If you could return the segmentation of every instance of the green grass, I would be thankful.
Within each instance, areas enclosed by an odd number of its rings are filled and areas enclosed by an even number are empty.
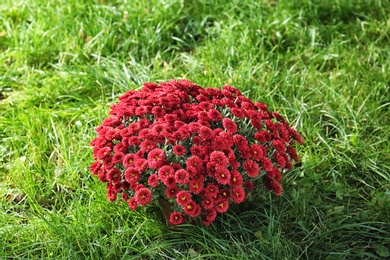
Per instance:
[[[390,255],[390,53],[390,2],[377,0],[275,1],[225,0],[213,1],[199,0],[139,1],[3,0],[0,9],[0,257],[7,259],[21,258],[86,259],[326,259],[384,259]],[[165,81],[184,77],[204,86],[220,87],[225,84],[234,85],[252,99],[264,102],[273,110],[280,111],[303,135],[305,143],[297,149],[303,160],[283,179],[284,193],[280,198],[263,192],[253,201],[226,214],[210,227],[187,225],[169,231],[160,216],[158,206],[132,212],[121,202],[111,203],[106,199],[105,186],[89,173],[92,153],[89,143],[95,136],[94,129],[107,115],[109,108],[125,90],[138,88],[146,81]]]

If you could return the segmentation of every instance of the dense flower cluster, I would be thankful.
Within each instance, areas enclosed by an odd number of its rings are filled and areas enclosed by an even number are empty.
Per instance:
[[[267,189],[280,196],[282,190],[281,186],[282,172],[292,168],[292,160],[298,161],[298,156],[293,146],[295,142],[302,143],[302,138],[277,112],[271,113],[265,104],[253,102],[244,96],[236,89],[230,86],[224,86],[222,90],[214,88],[203,88],[187,80],[173,81],[163,83],[146,83],[141,90],[131,90],[119,98],[120,102],[111,107],[110,116],[96,129],[98,136],[90,143],[94,148],[94,156],[95,160],[90,169],[102,182],[106,182],[109,200],[114,201],[120,192],[132,211],[142,205],[147,205],[155,198],[166,198],[174,203],[175,209],[170,218],[171,224],[180,224],[188,217],[201,217],[205,225],[212,223],[218,214],[227,211],[230,203],[240,203],[246,200],[249,191],[259,188],[255,180],[261,180]]]

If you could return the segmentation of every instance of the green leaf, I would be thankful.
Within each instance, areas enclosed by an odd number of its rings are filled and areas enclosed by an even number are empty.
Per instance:
[[[382,257],[389,257],[390,255],[390,253],[388,248],[382,245],[375,245],[374,247],[377,254]]]

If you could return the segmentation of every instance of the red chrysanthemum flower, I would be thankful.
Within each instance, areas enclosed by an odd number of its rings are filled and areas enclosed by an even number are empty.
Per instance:
[[[188,171],[190,179],[191,178],[197,178],[199,176],[199,172],[195,167],[189,166],[186,170]]]
[[[272,143],[272,145],[278,152],[283,153],[286,151],[286,148],[283,142],[284,141],[278,140],[273,140]]]
[[[187,184],[189,181],[189,175],[188,171],[187,171],[183,169],[180,169],[175,172],[175,179],[177,183],[182,184]]]
[[[233,115],[239,118],[244,118],[246,116],[244,111],[242,109],[238,108],[231,108],[231,111]]]
[[[203,165],[203,163],[201,159],[197,156],[193,155],[194,156],[189,157],[186,162],[186,166],[189,167],[193,167],[197,169],[198,171],[202,169]]]
[[[141,128],[139,124],[140,123],[135,122],[133,123],[131,123],[128,127],[129,131],[128,129],[129,133],[134,134],[138,133]]]
[[[225,139],[224,138],[220,136],[216,136],[212,141],[213,149],[217,151],[221,151],[225,149],[229,148],[229,146]]]
[[[210,197],[216,197],[218,195],[219,191],[218,185],[211,183],[209,183],[205,188],[204,190],[205,194],[205,196]]]
[[[273,166],[272,162],[267,158],[265,156],[262,160],[262,168],[267,172],[273,171]]]
[[[129,197],[128,193],[122,193],[122,198],[123,202],[127,202],[127,201]]]
[[[154,107],[153,107],[151,112],[157,117],[161,117],[165,115],[165,109],[161,107],[157,106],[156,106]]]
[[[234,153],[235,152],[233,152],[228,155],[228,156],[230,167],[233,169],[238,169],[241,165],[239,161],[237,161],[237,159]]]
[[[185,123],[182,121],[175,121],[174,124],[174,128],[180,130],[178,129],[182,129],[183,126],[186,130],[188,130],[187,127],[186,123]]]
[[[158,185],[158,176],[155,174],[151,174],[148,178],[148,185],[152,187],[157,187]]]
[[[298,155],[296,151],[292,146],[288,146],[287,149],[288,154],[289,154],[294,161],[298,162],[299,160],[299,159]]]
[[[139,108],[138,106],[135,112],[136,115],[142,117],[140,116],[144,116],[147,112],[147,110],[145,106],[140,106]]]
[[[253,182],[252,182],[248,180],[246,180],[244,184],[246,189],[249,191],[252,191],[254,189],[254,185]]]
[[[274,167],[274,179],[278,182],[280,183],[282,180],[282,176],[280,170],[276,167]]]
[[[185,190],[182,190],[178,192],[176,196],[176,200],[177,204],[183,207],[188,204],[189,204],[190,201],[192,201],[192,197],[190,193],[189,192]]]
[[[232,134],[237,132],[237,126],[235,122],[229,118],[224,118],[222,121],[222,123],[227,132]]]
[[[140,179],[140,173],[136,168],[132,167],[129,168],[125,170],[127,171],[124,172],[125,180],[129,183],[135,183],[139,181]]]
[[[152,134],[150,129],[148,128],[143,128],[145,129],[141,129],[138,134],[139,138],[142,139],[147,140],[152,137]]]
[[[285,168],[286,164],[286,162],[285,158],[282,154],[277,152],[278,153],[275,153],[274,157],[275,161],[281,168]]]
[[[264,157],[264,153],[263,148],[261,145],[257,144],[251,144],[250,147],[252,155],[252,158],[257,161],[262,161],[260,160]]]
[[[104,147],[100,149],[99,149],[96,155],[97,159],[102,160],[103,160],[109,156],[110,156],[112,149],[109,147]]]
[[[137,201],[139,205],[146,205],[150,203],[152,199],[152,193],[149,189],[145,188],[140,188],[135,194],[136,201]]]
[[[218,196],[218,198],[227,199],[231,198],[230,197],[229,192],[225,187],[224,189],[220,189]]]
[[[156,148],[149,152],[148,157],[148,163],[150,168],[153,169],[157,169],[164,163],[165,159],[165,154],[163,150],[159,148]]]
[[[190,151],[193,156],[194,155],[198,156],[200,158],[204,158],[204,157],[206,154],[207,153],[205,147],[203,146],[195,145],[190,148]]]
[[[261,115],[256,113],[257,114],[252,115],[250,121],[252,126],[258,130],[259,130],[262,128],[262,124],[261,121],[262,123],[261,119],[262,121]]]
[[[246,160],[244,163],[244,169],[247,174],[249,177],[256,178],[258,176],[259,172],[259,168],[258,164],[254,161],[250,160]]]
[[[137,190],[141,189],[146,187],[142,184],[130,184],[132,185],[132,189],[135,191],[139,191]]]
[[[190,132],[186,129],[182,129],[181,127],[181,129],[173,133],[173,136],[174,140],[179,141],[181,141],[186,139],[190,137]]]
[[[148,163],[146,159],[141,158],[137,158],[135,162],[135,167],[138,171],[142,172],[146,170],[148,166]]]
[[[171,165],[174,170],[176,171],[180,169],[181,169],[181,165],[178,163],[172,163]]]
[[[282,188],[280,184],[275,180],[271,180],[270,182],[270,186],[275,194],[278,196],[280,196],[282,193]]]
[[[114,168],[114,169],[109,170],[107,174],[107,180],[113,182],[118,182],[122,180],[122,172],[118,169]]]
[[[192,192],[194,194],[198,194],[202,191],[204,187],[203,186],[203,181],[198,179],[199,180],[195,179],[194,179],[189,182],[189,188],[190,192]]]
[[[223,118],[222,114],[217,110],[213,109],[209,109],[211,110],[208,110],[207,114],[210,120],[218,122],[222,120]]]
[[[103,166],[106,171],[107,171],[113,168],[114,166],[114,162],[111,156],[107,157],[103,160]]]
[[[163,132],[169,127],[165,124],[161,123],[155,123],[157,124],[153,124],[153,126],[151,128],[151,134],[155,136],[162,136]]]
[[[165,179],[162,180],[162,184],[163,182],[165,186],[171,186],[176,184],[176,180],[174,175],[171,175],[169,176]]]
[[[172,212],[170,215],[170,223],[172,223],[174,225],[178,225],[183,223],[184,221],[184,217],[182,213],[178,212]]]
[[[200,124],[203,124],[203,122],[209,122],[210,119],[209,118],[207,115],[207,112],[203,111],[200,111],[197,113],[198,121]]]
[[[148,152],[149,152],[155,148],[156,148],[156,143],[152,141],[147,139],[148,140],[142,141],[140,145],[141,151]]]
[[[208,173],[208,175],[213,177],[214,176],[216,172],[216,168],[217,168],[215,163],[209,162],[206,165],[207,175]]]
[[[263,130],[261,131],[260,131],[254,134],[254,138],[261,143],[264,143],[271,139],[271,135],[267,131]]]
[[[233,202],[238,203],[240,203],[244,201],[245,199],[245,190],[240,187],[235,187],[231,190],[231,194],[230,196]]]
[[[215,202],[215,208],[217,212],[222,213],[226,212],[227,211],[229,207],[229,203],[227,199],[226,199],[220,198],[222,199],[217,199]]]
[[[248,140],[246,138],[239,134],[235,134],[233,137],[233,140],[235,144],[239,147],[247,147],[248,145]]]
[[[118,163],[122,163],[123,161],[123,159],[125,155],[124,153],[119,153],[121,152],[117,153],[113,155],[112,160],[114,164]]]
[[[120,135],[121,133],[122,138],[131,136],[131,133],[130,133],[128,128],[124,128],[120,130]]]
[[[224,85],[223,88],[223,90],[227,91],[230,95],[231,94],[233,98],[237,97],[238,96],[242,96],[241,92],[236,88],[232,86],[226,85]],[[225,95],[226,97],[226,93],[225,92],[221,92]]]
[[[276,173],[275,170],[271,170],[273,171],[269,171],[268,170],[267,175],[270,179],[274,179],[276,177]]]
[[[209,226],[215,219],[217,215],[217,211],[214,209],[208,209],[207,211],[206,209],[206,214],[204,216],[202,221],[204,225]]]
[[[192,138],[192,142],[196,145],[201,145],[202,143],[202,138],[199,136],[193,136]]]
[[[170,198],[175,198],[178,192],[179,192],[179,188],[175,185],[170,185],[172,186],[168,186],[165,191],[166,197],[172,199]]]
[[[225,141],[225,147],[228,148],[232,147],[234,145],[234,141],[232,135],[224,131],[221,131],[219,134],[218,138],[220,138]]]
[[[117,143],[114,147],[114,152],[117,154],[124,154],[126,152],[127,148],[127,144],[123,143],[124,142],[121,142]]]
[[[145,128],[149,126],[150,125],[150,121],[146,118],[142,118],[144,119],[141,119],[137,122],[139,123],[141,128]],[[147,109],[148,111],[148,106]]]
[[[198,131],[201,126],[198,122],[190,122],[188,125],[188,129],[191,133],[198,132]]]
[[[191,201],[183,207],[184,213],[192,217],[196,217],[200,212],[200,206],[193,201]]]
[[[215,177],[218,183],[224,185],[229,184],[230,182],[231,175],[228,169],[224,168],[218,168],[215,174]]]
[[[208,111],[212,109],[214,109],[214,105],[212,103],[203,101],[204,102],[200,102],[199,105],[204,111]]]
[[[289,131],[292,136],[298,143],[298,144],[302,144],[303,143],[303,139],[298,133],[295,129],[291,128],[290,127]]]
[[[214,163],[216,168],[224,168],[228,165],[229,161],[228,159],[223,152],[217,151],[213,151],[210,155],[210,162]]]
[[[98,173],[98,177],[101,182],[107,182],[108,181],[106,177],[106,174],[104,172],[100,171]]]
[[[214,204],[215,200],[211,197],[207,197],[203,198],[203,199],[201,203],[201,206],[205,209],[210,209],[214,207]]]
[[[96,149],[96,152],[94,152],[94,156],[96,160],[97,151],[101,148],[105,147],[108,143],[108,142],[103,136],[99,136],[101,137],[98,137],[92,140],[90,143],[91,146],[94,146],[94,149]]]
[[[127,144],[130,146],[139,146],[141,142],[141,139],[137,136],[132,136],[128,139]]]
[[[107,192],[107,197],[111,202],[112,200],[112,202],[116,200],[116,195],[117,197],[118,191],[112,186],[114,185],[109,185],[112,183],[108,183],[107,188],[106,186]]]
[[[269,119],[265,120],[264,119],[264,124],[265,124],[267,129],[272,132],[276,129],[276,124]]]
[[[302,142],[302,138],[286,121],[280,114],[270,112],[265,104],[253,102],[231,86],[224,86],[222,90],[214,88],[203,88],[187,80],[173,81],[158,83],[146,83],[141,90],[130,90],[119,98],[119,103],[112,106],[108,116],[96,130],[98,136],[92,140],[94,162],[90,168],[92,174],[97,175],[100,181],[106,182],[107,198],[114,202],[118,194],[122,194],[122,200],[127,202],[130,209],[135,210],[138,206],[149,204],[152,200],[152,194],[174,200],[176,211],[171,214],[169,221],[173,224],[183,223],[186,215],[193,218],[201,215],[204,225],[210,225],[219,213],[227,212],[230,203],[242,203],[254,187],[254,183],[247,179],[258,177],[260,168],[266,172],[263,177],[265,188],[280,196],[281,192],[282,169],[292,169],[292,160],[297,161],[298,157],[293,145]]]
[[[170,176],[174,177],[175,171],[173,167],[168,165],[165,165],[160,168],[159,168],[158,172],[158,176],[160,180],[164,182],[169,176]]]
[[[186,150],[184,146],[180,145],[175,145],[173,148],[173,153],[177,156],[182,156],[186,154]]]
[[[128,200],[128,205],[131,210],[135,210],[138,206],[138,203],[135,197],[133,197]]]
[[[236,170],[232,170],[234,171],[231,171],[231,178],[230,185],[234,187],[237,186],[241,186],[243,182],[243,178],[241,174],[241,173]]]
[[[213,130],[206,126],[201,126],[199,130],[199,132],[198,132],[200,137],[206,140],[210,140],[214,137],[214,133]]]
[[[93,163],[90,167],[90,171],[95,175],[97,175],[102,165],[99,161],[97,161]]]
[[[136,155],[132,153],[128,154],[123,157],[123,164],[126,168],[133,167],[136,159]]]

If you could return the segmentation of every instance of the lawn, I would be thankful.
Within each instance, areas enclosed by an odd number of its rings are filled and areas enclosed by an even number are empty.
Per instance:
[[[301,0],[260,1],[242,0],[148,0],[142,1],[112,0],[3,0],[0,6],[0,258],[9,259],[274,259],[386,259],[390,254],[390,2],[378,0]],[[110,106],[127,90],[140,88],[144,82],[158,82],[185,78],[202,86],[219,87],[228,84],[236,87],[252,100],[264,102],[273,111],[278,111],[306,140],[297,149],[301,159],[283,178],[284,193],[279,198],[263,189],[255,201],[232,210],[220,217],[209,227],[187,224],[174,229],[167,228],[157,205],[132,211],[119,199],[113,203],[107,200],[105,185],[88,171],[93,160],[90,142],[96,135],[95,128],[107,117]]]

